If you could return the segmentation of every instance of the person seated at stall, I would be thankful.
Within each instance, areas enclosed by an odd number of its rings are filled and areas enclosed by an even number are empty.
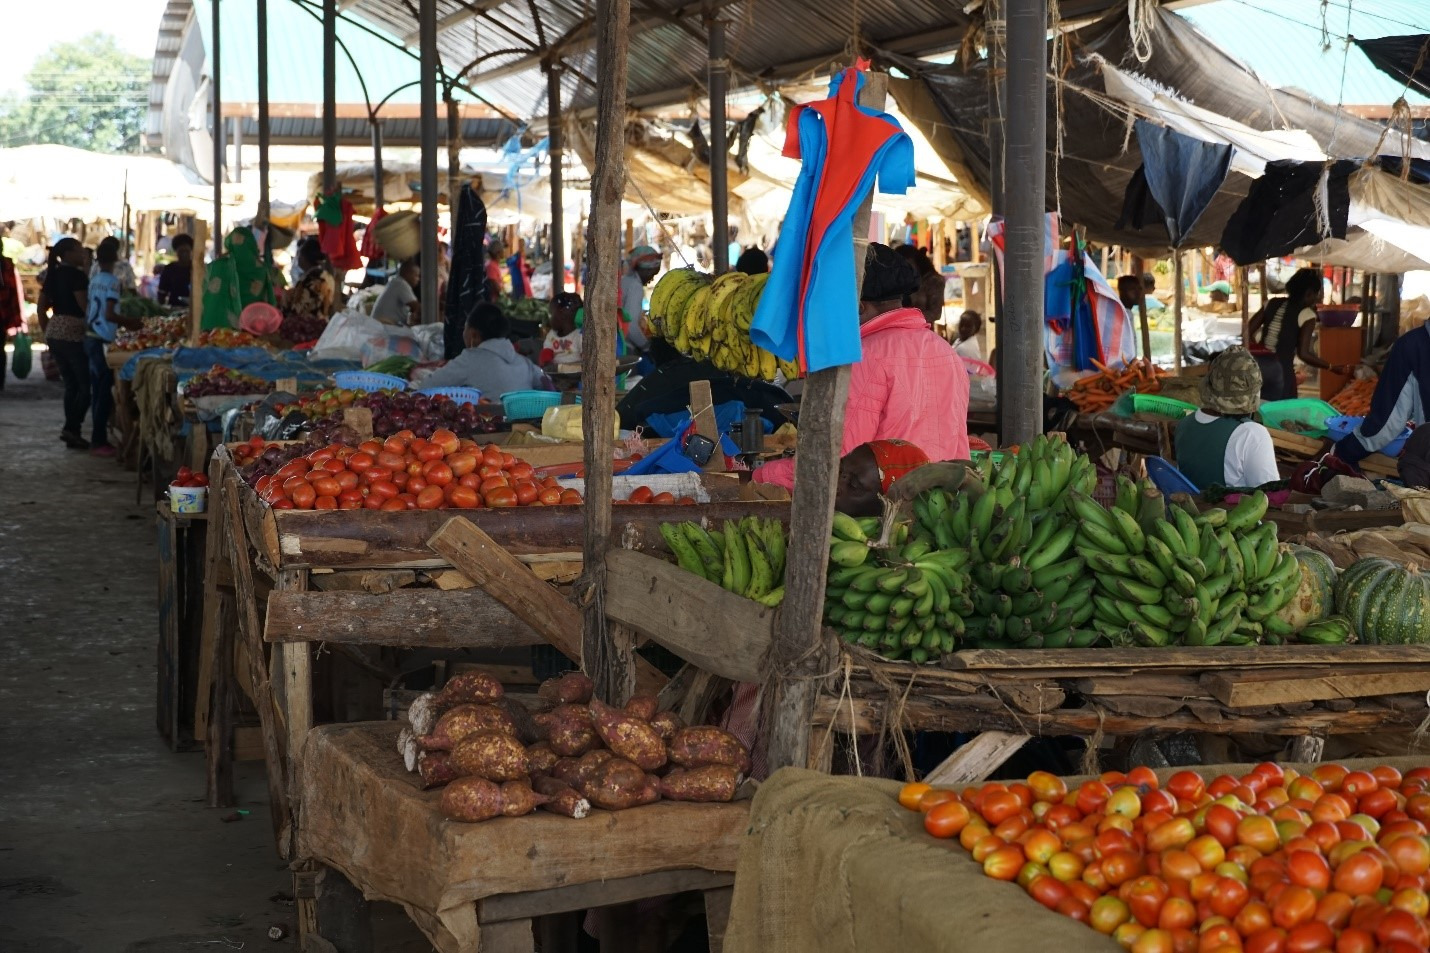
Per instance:
[[[740,254],[734,266],[734,270],[751,276],[769,273],[770,268],[768,255],[757,247],[750,247]]]
[[[928,455],[916,445],[900,440],[876,440],[858,446],[841,459],[835,502],[836,510],[852,517],[876,517],[882,515],[881,497],[887,494],[892,484],[912,470],[930,462]]]
[[[973,360],[982,361],[981,347],[978,338],[983,326],[983,319],[978,312],[971,310],[965,310],[960,316],[957,326],[957,339],[954,343],[954,350],[961,357],[969,358]]]
[[[536,389],[550,389],[540,368],[518,353],[509,338],[511,324],[499,307],[489,303],[479,303],[468,315],[464,330],[464,350],[455,358],[420,381],[423,388],[460,386],[479,389],[486,397],[494,399],[507,392]]]
[[[416,256],[402,262],[397,273],[389,279],[373,306],[372,317],[383,324],[401,326],[418,323],[419,300],[415,289],[420,285],[420,264]]]
[[[1233,346],[1218,354],[1200,384],[1202,408],[1181,420],[1175,432],[1174,445],[1178,469],[1202,491],[1214,485],[1244,488],[1254,488],[1281,479],[1276,463],[1274,447],[1267,427],[1251,418],[1259,408],[1262,383],[1260,367],[1247,348]]]
[[[159,277],[157,299],[160,304],[171,306],[187,305],[191,296],[193,238],[186,234],[178,234],[171,241],[171,248],[177,259],[165,266]]]
[[[580,365],[582,357],[583,335],[576,321],[577,313],[582,310],[583,304],[580,296],[572,292],[562,292],[553,297],[549,304],[549,330],[543,342],[537,363],[544,369],[550,370],[562,365]]]
[[[1369,412],[1356,430],[1335,445],[1335,456],[1358,468],[1361,461],[1369,454],[1380,451],[1404,433],[1407,426],[1422,427],[1430,413],[1430,323],[1404,333],[1393,343],[1372,396]]]
[[[718,369],[708,360],[699,361],[681,354],[668,342],[661,338],[653,338],[649,355],[656,368],[640,380],[619,402],[617,409],[622,430],[647,424],[648,418],[655,415],[677,413],[688,408],[690,402],[689,385],[701,380],[710,382],[712,403],[718,405],[737,400],[750,410],[758,409],[774,429],[790,421],[779,409],[779,405],[792,403],[793,399],[785,390],[775,385]]]
[[[282,311],[286,314],[302,317],[317,317],[325,321],[333,314],[337,289],[337,280],[329,259],[317,237],[311,236],[300,241],[297,257],[297,265],[301,276],[295,286],[285,294]]]
[[[1263,376],[1262,398],[1266,400],[1294,399],[1299,395],[1294,363],[1297,357],[1310,366],[1340,374],[1348,374],[1353,369],[1327,363],[1315,351],[1314,338],[1318,323],[1316,307],[1323,296],[1322,272],[1314,268],[1301,268],[1286,283],[1286,296],[1272,299],[1250,319],[1249,338],[1265,353],[1261,361]]]
[[[920,310],[902,305],[903,298],[919,288],[919,279],[913,267],[887,245],[870,242],[866,255],[859,313],[863,358],[852,366],[848,396],[845,408],[842,453],[871,440],[898,439],[916,442],[934,460],[968,459],[969,455],[967,420],[970,389],[969,376],[961,358],[931,328]],[[795,459],[784,457],[755,470],[753,479],[793,488]]]

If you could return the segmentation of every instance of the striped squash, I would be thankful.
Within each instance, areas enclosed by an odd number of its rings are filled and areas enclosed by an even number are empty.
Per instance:
[[[1383,558],[1360,559],[1342,573],[1336,588],[1336,612],[1349,618],[1362,642],[1372,644],[1430,643],[1430,574],[1423,573],[1414,565],[1404,566]]]
[[[1298,632],[1311,624],[1329,617],[1334,612],[1337,571],[1332,559],[1325,554],[1305,546],[1295,545],[1291,549],[1300,571],[1298,588],[1294,596],[1277,614],[1280,619],[1289,624]]]

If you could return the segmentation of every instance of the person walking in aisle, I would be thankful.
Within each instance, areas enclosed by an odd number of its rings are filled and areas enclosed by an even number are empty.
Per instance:
[[[37,314],[46,345],[59,368],[64,385],[64,403],[65,423],[59,438],[71,449],[86,450],[91,446],[80,433],[91,402],[89,366],[84,344],[88,303],[88,279],[84,271],[85,250],[78,240],[67,236],[54,244],[50,250],[44,283],[39,296]]]
[[[142,318],[119,315],[118,306],[122,293],[122,285],[116,266],[119,261],[120,241],[112,236],[101,240],[96,252],[96,271],[89,282],[85,340],[83,344],[88,364],[91,393],[92,432],[90,452],[94,456],[113,457],[116,451],[108,440],[108,421],[113,409],[113,372],[107,361],[106,344],[113,341],[119,327],[136,330],[143,326]]]

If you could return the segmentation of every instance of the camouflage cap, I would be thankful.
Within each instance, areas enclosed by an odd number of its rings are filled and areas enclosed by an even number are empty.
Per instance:
[[[1208,374],[1201,380],[1200,391],[1203,407],[1225,415],[1251,415],[1259,408],[1262,377],[1260,368],[1252,354],[1245,347],[1233,346],[1221,352],[1212,362]]]

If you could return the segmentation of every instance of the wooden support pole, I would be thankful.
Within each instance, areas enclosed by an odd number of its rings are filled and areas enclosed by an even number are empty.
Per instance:
[[[710,116],[710,178],[712,221],[713,268],[715,275],[723,274],[733,266],[728,254],[729,236],[729,210],[726,117],[726,92],[728,84],[730,64],[725,51],[725,21],[717,15],[706,19],[708,39],[708,81]]]
[[[1183,366],[1182,347],[1182,323],[1185,292],[1184,285],[1184,262],[1183,253],[1179,250],[1174,250],[1174,292],[1173,367],[1179,374]]]
[[[588,260],[591,279],[584,326],[582,423],[584,442],[585,488],[584,571],[576,586],[584,609],[582,652],[583,669],[595,682],[597,696],[607,700],[625,699],[633,688],[635,671],[631,659],[613,650],[605,618],[606,558],[612,521],[612,482],[616,327],[619,285],[623,257],[621,242],[621,203],[625,185],[625,118],[630,0],[599,0],[596,7],[597,73],[603,79],[597,92],[597,128],[591,189],[592,205]]]
[[[832,519],[851,367],[844,365],[813,372],[805,382],[796,458],[796,475],[791,515],[790,538],[786,597],[776,627],[772,657],[776,678],[766,711],[772,713],[773,722],[767,726],[770,771],[786,766],[804,766],[808,761],[809,731],[818,686],[811,676],[820,671],[825,661],[817,648],[821,644],[823,607],[827,571],[829,527]],[[872,197],[866,195],[853,220],[855,289],[861,288]],[[882,110],[887,94],[887,75],[870,72],[859,95],[860,105]]]
[[[564,145],[561,115],[561,71],[558,59],[554,58],[547,63],[548,102],[549,183],[551,196],[550,207],[550,231],[549,248],[552,265],[552,297],[565,291],[565,236],[563,194],[563,167]]]
[[[268,53],[268,0],[257,0],[256,12],[257,16],[256,59],[258,102],[257,113],[259,164],[259,198],[257,222],[267,229],[271,212],[270,175],[270,142],[271,136],[269,98]],[[271,242],[265,239],[265,245],[261,252],[266,255],[270,251]]]
[[[191,319],[190,344],[196,346],[202,325],[204,289],[206,282],[205,250],[207,246],[208,234],[207,224],[201,220],[195,220],[193,237],[194,241],[191,263],[190,313]]]
[[[1147,362],[1152,363],[1152,348],[1150,334],[1150,322],[1146,302],[1146,290],[1143,284],[1142,277],[1145,267],[1144,260],[1140,257],[1132,257],[1133,269],[1137,281],[1138,293],[1138,302],[1137,307],[1139,318],[1143,357]]]
[[[224,140],[225,125],[222,110],[222,95],[221,74],[222,54],[220,1],[214,0],[211,10],[211,35],[212,61],[210,65],[212,138],[213,155],[212,160],[213,214],[213,258],[218,258],[222,253],[222,188],[223,184],[226,146]],[[199,286],[194,286],[190,292],[196,297],[200,295]],[[202,257],[202,244],[196,244],[197,257]]]

